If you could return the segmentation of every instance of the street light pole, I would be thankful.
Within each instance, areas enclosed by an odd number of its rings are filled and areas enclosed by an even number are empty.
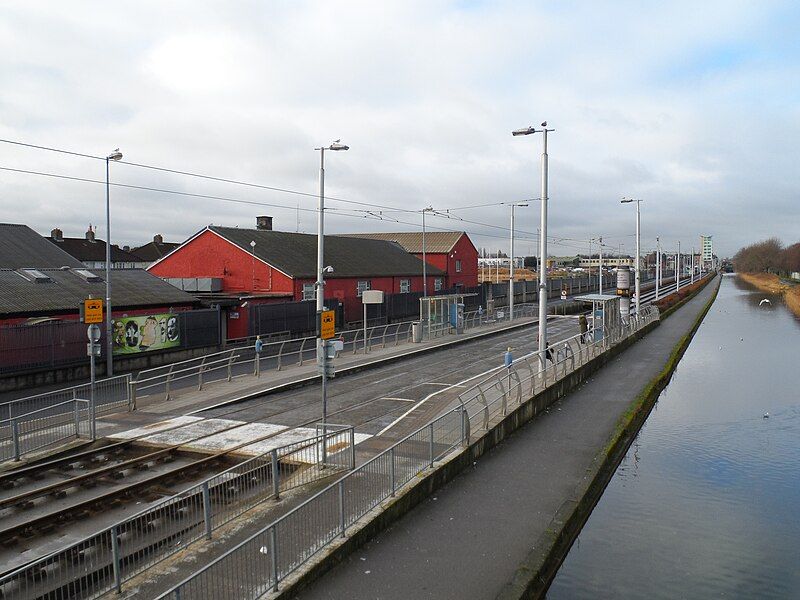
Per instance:
[[[433,207],[427,207],[422,210],[422,251],[423,259],[422,257],[423,267],[423,297],[427,297],[428,293],[427,276],[426,246],[426,223],[425,218],[426,212],[433,212]]]
[[[694,258],[695,256],[694,247],[692,247],[691,262],[691,284],[695,283],[694,282],[694,275],[695,267]]]
[[[620,203],[636,203],[636,254],[634,262],[635,262],[635,288],[636,302],[635,304],[637,319],[640,313],[640,269],[641,265],[640,260],[640,207],[641,199],[623,198]]]
[[[676,267],[675,266],[676,276],[676,293],[680,288],[680,278],[682,270],[680,264],[681,257],[680,248],[680,241],[678,241],[677,244]]]
[[[523,207],[527,207],[528,203],[511,204],[511,222],[510,245],[510,267],[509,290],[509,321],[513,320],[514,316],[514,264],[514,244],[515,222],[515,208],[518,206]]]
[[[106,361],[106,376],[109,377],[113,376],[113,344],[111,292],[111,245],[110,222],[110,170],[109,165],[110,161],[118,161],[122,159],[122,155],[118,148],[105,158],[106,166],[106,253],[105,257],[106,301],[106,350],[107,354]]]
[[[539,132],[543,133],[543,146],[541,158],[541,185],[540,240],[539,279],[538,283],[539,289],[539,335],[538,346],[541,368],[545,368],[547,341],[546,343],[547,329],[547,276],[546,272],[547,256],[547,215],[548,193],[548,168],[547,133],[555,130],[547,128],[547,121],[541,124],[542,129],[538,130],[532,127],[512,131],[512,136],[529,135]]]
[[[320,151],[320,166],[319,181],[320,187],[318,207],[318,237],[317,260],[316,309],[319,315],[324,309],[324,178],[324,150],[345,151],[349,149],[348,145],[341,144],[339,139],[327,147],[321,147],[314,149]],[[326,465],[327,451],[327,375],[323,364],[321,370],[322,420],[322,464]],[[324,340],[320,337],[318,341],[318,356],[325,356],[326,349]]]
[[[603,283],[602,260],[602,251],[603,239],[600,235],[598,244],[599,250],[599,280],[598,278],[599,284],[598,293],[601,294],[603,293]]]
[[[657,237],[656,267],[655,280],[655,301],[659,300],[660,283],[661,273],[661,257],[660,240],[658,236]]]

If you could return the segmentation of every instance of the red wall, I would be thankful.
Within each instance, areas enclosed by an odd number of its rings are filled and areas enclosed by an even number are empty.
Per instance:
[[[363,319],[363,304],[357,294],[357,281],[362,280],[371,280],[371,290],[380,290],[387,294],[400,293],[400,280],[409,279],[411,285],[410,292],[423,292],[423,278],[419,276],[396,276],[391,277],[330,278],[325,280],[325,298],[337,298],[344,304],[346,321],[359,321]],[[306,279],[296,281],[295,288],[295,300],[302,300],[302,289],[304,283],[312,283],[316,280]],[[428,293],[433,295],[435,288],[435,276],[428,276]]]
[[[474,287],[478,285],[478,252],[467,235],[462,235],[450,253],[426,253],[426,263],[445,271],[447,275],[445,286],[451,288],[459,284],[465,287]],[[462,272],[456,272],[456,260],[461,260]],[[422,253],[414,254],[422,260]]]
[[[257,259],[253,260],[252,255],[208,230],[202,233],[157,264],[150,267],[148,271],[162,278],[181,278],[214,277],[223,279],[223,291],[237,293],[282,292],[293,292],[292,279],[277,270]]]

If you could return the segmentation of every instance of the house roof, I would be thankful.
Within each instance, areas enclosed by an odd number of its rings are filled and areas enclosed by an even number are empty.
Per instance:
[[[148,243],[136,248],[132,248],[131,252],[141,259],[144,262],[153,262],[161,258],[180,246],[180,243],[164,242],[159,243],[154,241]]]
[[[410,254],[398,244],[378,239],[363,239],[340,236],[325,236],[325,264],[332,266],[334,270],[327,278],[422,275],[423,268],[422,261]],[[255,256],[293,278],[315,278],[317,265],[317,235],[264,230],[209,226],[207,229],[219,235],[247,252],[252,253],[250,242],[255,241]],[[427,270],[429,277],[445,274],[439,269],[428,265]]]
[[[92,241],[82,238],[69,238],[65,237],[57,241],[51,237],[46,237],[47,240],[80,261],[84,262],[93,261],[105,261],[106,244],[104,240],[96,239]],[[111,263],[127,262],[137,263],[145,261],[136,254],[126,251],[113,244],[111,246]]]
[[[79,268],[83,266],[78,260],[63,250],[50,243],[27,225],[17,224],[0,223],[0,268],[10,269],[25,268],[59,268],[63,266],[69,266]]]
[[[80,302],[89,297],[101,298],[105,296],[105,284],[104,273],[100,270],[88,271],[78,264],[78,269],[54,269],[38,268],[38,272],[50,280],[38,282],[24,273],[10,269],[0,269],[0,315],[34,315],[38,313],[77,311]],[[140,307],[185,305],[198,303],[197,299],[144,270],[136,269],[114,270],[112,278],[111,297],[113,310],[130,309]],[[92,273],[95,277],[90,281],[79,272]]]
[[[397,232],[393,233],[365,233],[341,234],[348,237],[390,241],[398,243],[409,253],[422,253],[422,232]],[[425,253],[449,253],[465,233],[458,231],[434,231],[425,233]]]

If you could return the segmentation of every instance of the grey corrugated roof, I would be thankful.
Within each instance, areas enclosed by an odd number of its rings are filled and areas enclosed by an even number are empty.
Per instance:
[[[103,298],[105,294],[105,282],[102,270],[92,270],[101,280],[94,282],[87,281],[70,269],[48,269],[40,268],[39,271],[51,278],[51,282],[38,283],[27,280],[17,272],[9,269],[0,269],[0,315],[32,315],[52,312],[77,311],[80,302],[87,297]],[[113,310],[152,306],[173,306],[197,303],[197,299],[144,270],[136,269],[114,270],[112,277],[112,306]]]
[[[325,265],[334,267],[334,273],[325,276],[330,278],[422,275],[422,261],[410,254],[398,244],[381,240],[364,239],[338,236],[325,236]],[[220,235],[250,253],[250,241],[256,241],[255,254],[259,258],[285,273],[296,278],[316,278],[317,235],[264,230],[209,226],[210,230]],[[442,275],[443,271],[428,265],[427,272],[429,276]]]
[[[399,243],[407,252],[414,253],[422,253],[422,232],[367,233],[341,234],[343,236],[350,237],[385,240]],[[426,252],[435,253],[445,253],[450,252],[462,236],[467,234],[465,232],[453,231],[434,231],[425,233],[425,240]]]
[[[155,242],[150,242],[142,246],[133,249],[130,251],[145,262],[153,262],[161,258],[173,250],[180,246],[180,243],[164,242],[159,243]]]
[[[0,268],[12,269],[25,268],[59,268],[63,266],[82,267],[81,262],[61,249],[55,246],[28,226],[21,224],[0,223]]]
[[[46,237],[45,239],[80,261],[87,262],[92,262],[105,261],[106,244],[104,240],[96,239],[92,241],[82,238],[63,238],[57,241],[50,237]],[[113,244],[111,246],[111,262],[141,263],[146,261],[139,258],[139,256],[124,250]]]

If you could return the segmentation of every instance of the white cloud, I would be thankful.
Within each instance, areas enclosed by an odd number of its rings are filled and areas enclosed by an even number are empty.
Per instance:
[[[714,233],[716,248],[728,253],[756,238],[776,234],[791,242],[796,237],[798,177],[792,159],[799,121],[795,95],[788,83],[797,79],[797,56],[780,54],[788,4],[733,5],[729,2],[589,5],[569,3],[339,2],[308,1],[300,3],[246,2],[205,5],[191,2],[118,4],[7,2],[0,9],[0,76],[5,83],[0,100],[0,136],[101,154],[120,146],[129,160],[315,192],[319,159],[313,147],[341,136],[352,151],[330,156],[326,186],[331,195],[402,208],[445,207],[538,196],[539,138],[512,138],[509,130],[546,119],[558,130],[550,137],[552,235],[583,239],[599,235],[626,242],[633,220],[617,202],[621,195],[643,196],[644,247],[656,238],[695,240],[700,233]],[[157,231],[178,240],[210,222],[250,226],[256,213],[273,213],[279,228],[295,229],[297,197],[114,165],[115,181],[281,204],[285,210],[114,189],[115,238],[126,244],[146,241]],[[42,232],[57,225],[78,236],[89,222],[103,223],[104,189],[98,186],[0,172],[0,220],[27,222]],[[102,179],[102,164],[0,144],[0,165]],[[400,224],[331,216],[331,230],[408,228]],[[497,207],[464,212],[464,217],[505,228],[508,209]],[[503,230],[468,225],[467,230],[501,237],[476,236],[476,244],[504,248]],[[523,229],[534,234],[537,220],[533,209],[519,220]],[[313,230],[313,216],[300,214],[303,229]],[[571,253],[574,242],[553,249],[554,253]],[[431,220],[438,227],[458,226],[457,221]],[[757,212],[764,205],[780,214],[773,217]],[[303,207],[314,207],[314,198],[302,198]]]

